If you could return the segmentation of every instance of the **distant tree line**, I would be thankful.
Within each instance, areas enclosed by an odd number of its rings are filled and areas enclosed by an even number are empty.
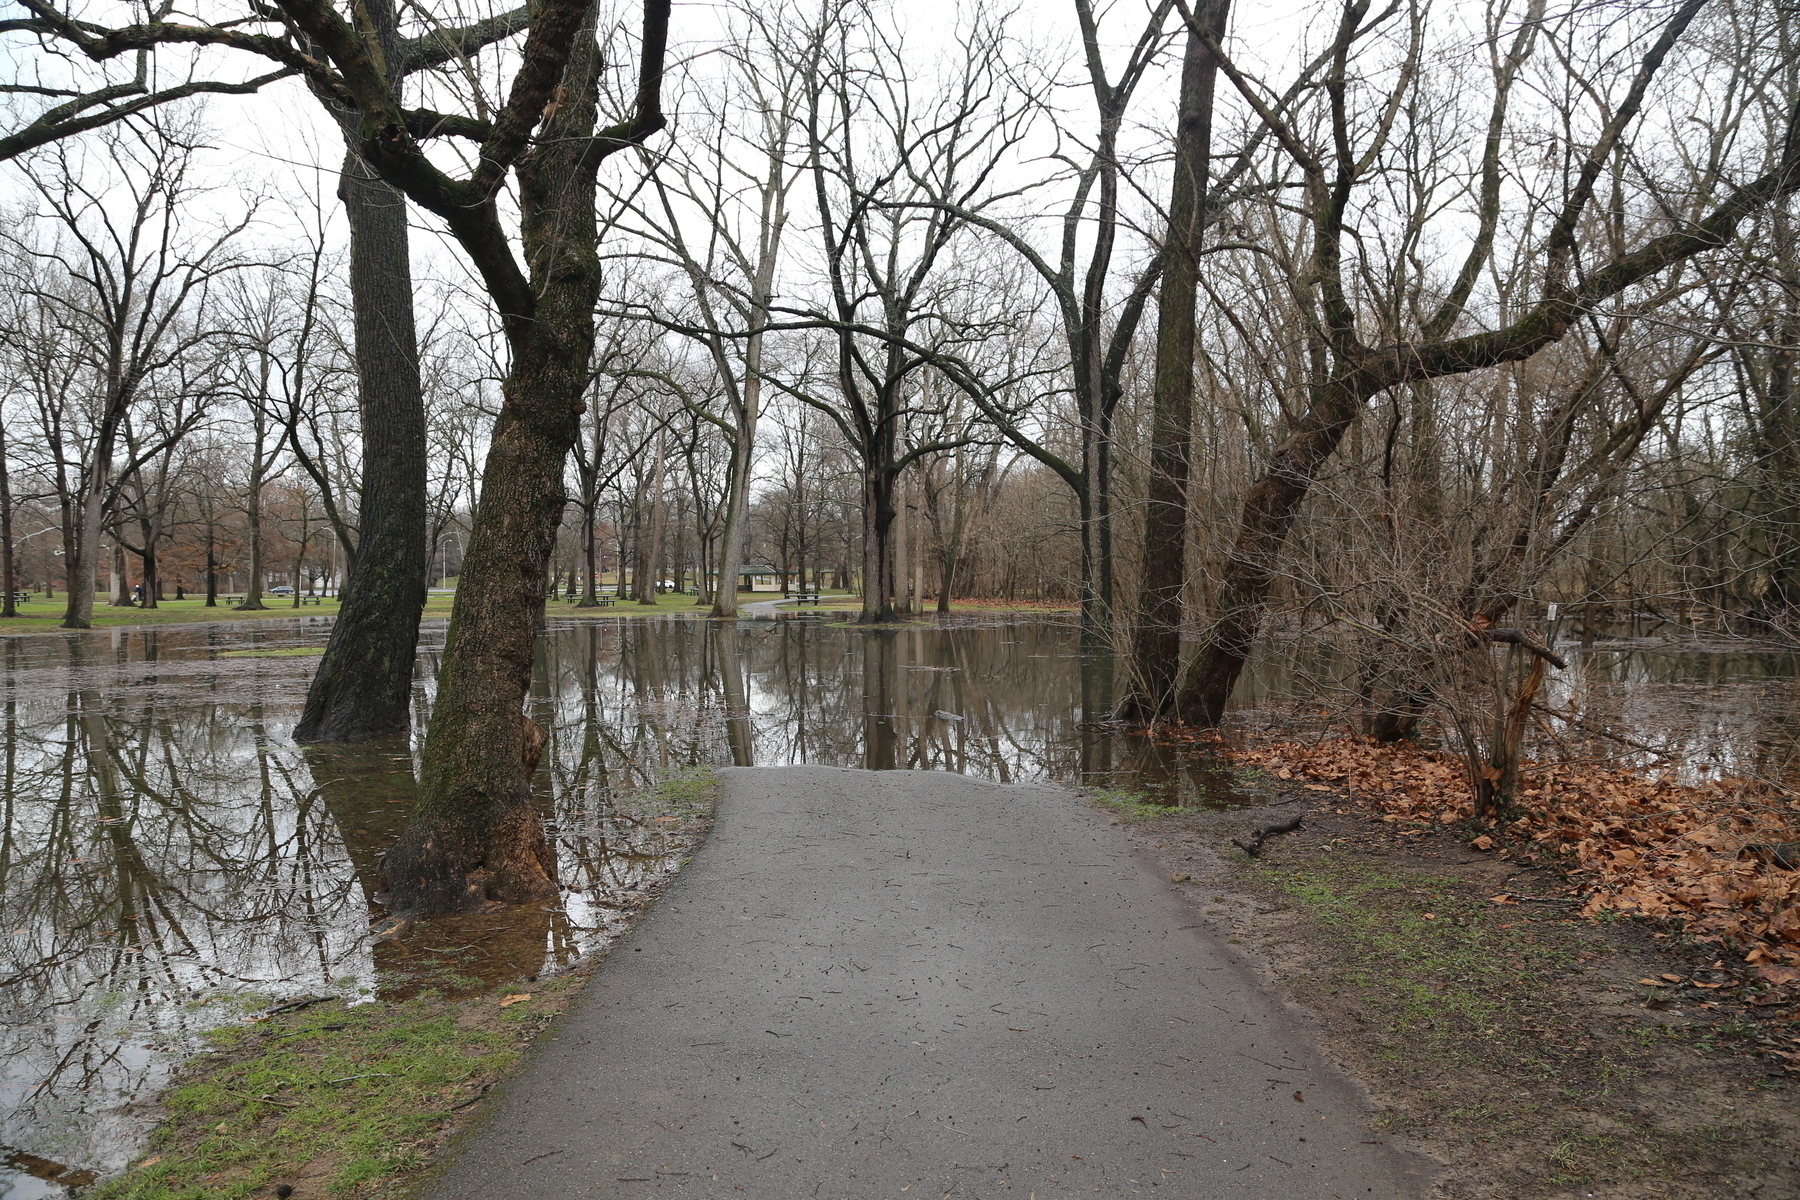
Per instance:
[[[1800,67],[1794,11],[1770,0],[1551,7],[1539,0],[1438,5],[1332,0],[1292,29],[1239,31],[1227,0],[1152,0],[1132,13],[1073,0],[1061,33],[984,2],[932,21],[870,0],[724,4],[672,23],[667,0],[619,14],[586,0],[475,12],[292,0],[189,17],[166,8],[73,14],[49,0],[20,0],[10,157],[20,193],[5,236],[7,383],[1,537],[39,570],[22,536],[55,527],[71,628],[89,622],[95,578],[157,582],[192,567],[198,529],[257,594],[271,572],[343,579],[345,604],[296,736],[337,741],[404,729],[420,601],[454,545],[458,588],[413,821],[388,860],[400,909],[427,913],[551,895],[523,706],[545,601],[689,585],[715,616],[733,617],[746,564],[857,591],[870,625],[970,594],[1073,601],[1090,644],[1122,655],[1121,719],[1213,725],[1271,633],[1328,637],[1355,662],[1348,680],[1376,737],[1401,738],[1435,705],[1473,748],[1491,800],[1513,787],[1520,720],[1558,656],[1533,624],[1549,603],[1573,609],[1591,636],[1605,615],[1646,610],[1791,639],[1800,602],[1800,272],[1792,197],[1800,184]],[[291,86],[342,140],[343,237],[317,182],[288,180],[238,211],[196,173],[207,121],[228,122],[232,93]],[[414,283],[408,213],[456,247],[455,287]]]

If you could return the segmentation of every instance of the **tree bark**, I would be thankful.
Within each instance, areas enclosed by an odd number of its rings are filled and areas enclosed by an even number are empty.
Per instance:
[[[18,616],[15,598],[16,583],[12,501],[4,424],[0,421],[0,618],[12,618]]]
[[[897,515],[894,500],[894,476],[877,453],[864,467],[862,516],[863,534],[863,561],[862,600],[860,621],[864,623],[882,623],[898,619],[894,602],[896,582],[895,569],[894,523]]]
[[[640,551],[638,576],[634,581],[637,601],[640,605],[655,606],[662,576],[662,553],[665,511],[666,446],[664,436],[660,431],[657,435],[655,456],[651,482],[647,537],[640,538]]]
[[[73,514],[74,535],[67,546],[68,574],[65,611],[62,628],[91,629],[104,503],[109,489],[112,456],[116,441],[118,419],[125,406],[115,397],[101,423],[92,453],[93,457],[82,479]]]
[[[1277,448],[1267,469],[1246,495],[1235,540],[1214,605],[1214,620],[1191,669],[1183,679],[1178,707],[1182,721],[1209,726],[1219,723],[1258,634],[1278,559],[1299,508],[1319,471],[1355,420],[1371,388],[1353,386],[1352,380],[1336,379],[1316,388],[1313,403],[1295,430]]]
[[[215,529],[209,515],[206,534],[205,597],[204,607],[217,607],[217,567],[215,549]]]
[[[460,236],[489,273],[512,355],[453,608],[433,714],[422,754],[419,806],[386,861],[392,908],[400,915],[429,915],[546,899],[556,894],[553,858],[530,789],[526,753],[533,726],[524,715],[547,571],[564,503],[564,462],[580,431],[601,279],[594,177],[603,155],[661,128],[660,80],[668,16],[667,0],[647,0],[637,115],[629,126],[609,131],[603,152],[594,145],[598,59],[592,8],[586,9],[535,143],[516,163],[517,199],[528,287],[516,288],[512,271],[479,256],[504,252],[480,229]]]
[[[240,604],[235,607],[237,611],[263,611],[262,594],[264,578],[261,520],[261,495],[263,487],[262,466],[262,441],[259,437],[252,451],[252,474],[246,498],[245,514],[249,556],[245,594]]]
[[[300,743],[343,742],[405,731],[409,724],[419,619],[426,600],[427,440],[419,370],[405,201],[352,150],[343,170],[339,191],[350,221],[350,274],[363,441],[359,534],[353,570],[340,590],[341,607],[293,737]],[[364,6],[391,61],[397,38],[392,0],[368,0]],[[359,131],[353,123],[344,132],[353,148]]]
[[[1183,594],[1187,579],[1186,559],[1199,259],[1210,167],[1213,97],[1219,63],[1209,48],[1224,36],[1230,0],[1212,0],[1200,6],[1188,35],[1180,90],[1173,179],[1167,231],[1162,252],[1163,267],[1154,375],[1151,468],[1145,514],[1143,561],[1128,694],[1121,711],[1129,719],[1152,721],[1174,712],[1182,649]]]
[[[737,581],[742,567],[744,546],[748,526],[749,486],[753,463],[756,428],[760,409],[761,376],[747,371],[742,388],[742,406],[732,443],[727,486],[726,510],[719,548],[718,579],[711,616],[731,619],[737,616]],[[760,352],[759,336],[751,347],[754,352]]]

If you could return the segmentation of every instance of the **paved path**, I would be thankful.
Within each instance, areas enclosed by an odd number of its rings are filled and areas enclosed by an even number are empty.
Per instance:
[[[727,771],[713,834],[667,895],[614,953],[439,1182],[433,1200],[560,1200],[577,1197],[808,1200],[1164,1195],[1185,1200],[1398,1198],[1420,1194],[1409,1167],[1366,1128],[1364,1112],[1276,1005],[1194,927],[1192,916],[1106,822],[1060,788],[995,785],[942,773],[752,768]]]

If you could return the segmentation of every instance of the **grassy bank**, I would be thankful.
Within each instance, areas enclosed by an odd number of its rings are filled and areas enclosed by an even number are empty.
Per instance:
[[[209,1033],[204,1051],[184,1063],[174,1084],[158,1098],[166,1117],[133,1167],[82,1191],[83,1200],[226,1200],[272,1196],[284,1185],[295,1200],[361,1200],[405,1194],[464,1124],[481,1115],[488,1091],[573,1001],[605,956],[593,953],[562,974],[540,978],[546,918],[538,905],[505,912],[419,923],[401,941],[376,947],[384,993],[366,1002],[304,997],[264,1009]],[[651,906],[707,831],[716,784],[713,771],[694,769],[678,773],[635,799],[628,807],[634,817],[665,822],[673,844],[667,872],[607,903],[631,923]],[[507,946],[520,938],[527,950],[515,957]],[[479,943],[490,952],[465,956]]]
[[[182,1081],[161,1098],[169,1115],[145,1155],[130,1171],[85,1191],[88,1200],[226,1200],[264,1194],[285,1183],[299,1198],[374,1195],[419,1169],[528,1044],[567,1006],[582,978],[571,977],[458,999],[424,996],[398,1003],[345,1004],[335,1000],[271,1015],[255,1023],[214,1032],[208,1051],[186,1065]]]
[[[263,610],[241,611],[223,598],[216,607],[206,607],[203,597],[161,601],[156,608],[114,608],[102,601],[96,603],[92,625],[97,629],[285,619],[322,616],[335,617],[339,607],[336,597],[294,607],[291,597],[265,597]],[[677,615],[706,616],[711,606],[698,604],[692,595],[660,594],[653,605],[643,605],[628,599],[606,607],[586,608],[560,597],[549,601],[548,615],[563,618],[604,618]],[[59,631],[67,602],[60,596],[50,600],[36,598],[18,605],[18,617],[0,620],[0,635]],[[970,599],[953,602],[953,613],[1006,613],[1029,614],[1074,612],[1074,605]],[[818,608],[824,611],[855,611],[861,600],[853,594],[827,593]],[[453,596],[444,592],[430,595],[423,614],[428,618],[448,618]],[[772,593],[741,593],[739,605],[780,598]],[[793,606],[796,611],[813,611],[814,605]],[[928,609],[922,616],[935,616],[935,609]]]
[[[1128,793],[1096,797],[1162,865],[1205,929],[1245,951],[1258,974],[1313,1015],[1327,1054],[1373,1092],[1376,1133],[1444,1164],[1432,1195],[1480,1200],[1561,1200],[1572,1197],[1690,1200],[1788,1195],[1800,1149],[1800,1117],[1789,1099],[1799,1079],[1788,1067],[1796,1013],[1790,996],[1762,982],[1734,978],[1714,946],[1633,918],[1591,918],[1560,894],[1555,867],[1469,847],[1467,830],[1397,825],[1353,805],[1338,789],[1287,782],[1259,772],[1250,784],[1268,806],[1232,812],[1156,811]],[[1232,845],[1254,829],[1299,815],[1302,829],[1266,841],[1258,859]]]

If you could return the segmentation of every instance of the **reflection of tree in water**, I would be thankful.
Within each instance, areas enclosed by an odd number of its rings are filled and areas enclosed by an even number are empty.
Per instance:
[[[1230,774],[1189,752],[1104,726],[1114,696],[1110,661],[1070,628],[1033,621],[914,626],[877,632],[805,618],[785,621],[603,620],[558,624],[545,637],[531,692],[532,715],[550,736],[536,785],[554,836],[567,902],[437,923],[370,950],[366,924],[380,888],[380,861],[414,803],[413,753],[406,740],[296,749],[286,744],[310,660],[214,660],[216,650],[316,642],[326,626],[215,627],[5,640],[0,758],[0,982],[0,1142],[79,1167],[117,1165],[132,1151],[139,1108],[207,1027],[240,1018],[233,994],[290,996],[359,987],[400,991],[453,977],[491,985],[571,960],[617,929],[686,847],[670,833],[686,816],[658,798],[658,782],[699,765],[791,762],[952,770],[998,780],[1053,779],[1157,789],[1172,802],[1209,805],[1236,799]],[[1791,779],[1796,705],[1791,656],[1662,654],[1593,650],[1548,699],[1645,741]],[[1336,661],[1269,659],[1260,684],[1276,690],[1331,676]],[[421,656],[425,696],[433,652]]]
[[[546,695],[553,698],[554,720],[568,729],[558,753],[558,797],[623,769],[627,788],[686,763],[812,763],[881,769],[949,770],[1007,782],[1034,778],[1109,783],[1122,777],[1163,787],[1175,803],[1234,802],[1229,775],[1189,755],[1094,726],[1112,707],[1110,659],[1091,645],[1084,652],[1076,629],[1037,621],[862,629],[808,616],[774,621],[603,620],[562,626],[548,639]]]
[[[171,712],[146,699],[159,689],[153,662],[118,663],[122,647],[73,638],[61,693],[8,689],[5,709],[6,828],[0,847],[0,931],[5,947],[1,1140],[17,1146],[46,1125],[68,1131],[71,1144],[29,1147],[62,1160],[111,1167],[132,1148],[113,1123],[132,1120],[124,1105],[149,1097],[167,1076],[171,1049],[192,1046],[200,1031],[235,1015],[210,1002],[218,993],[322,987],[346,975],[367,974],[357,924],[344,916],[362,909],[331,815],[315,803],[293,752],[275,749],[260,709],[197,704]]]
[[[539,658],[533,694],[533,718],[550,734],[538,782],[567,894],[563,932],[551,952],[558,960],[571,958],[622,927],[648,887],[687,846],[670,829],[684,825],[687,813],[664,809],[654,798],[659,782],[693,768],[730,760],[717,659],[704,638],[679,638],[665,646],[655,620],[580,622],[554,630]],[[705,623],[681,621],[674,625],[705,628]]]

